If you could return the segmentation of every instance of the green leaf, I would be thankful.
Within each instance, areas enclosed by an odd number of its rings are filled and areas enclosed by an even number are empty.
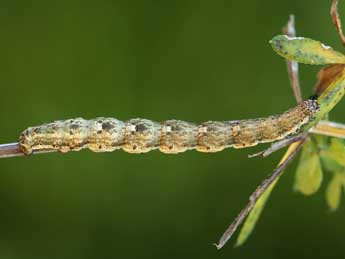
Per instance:
[[[322,149],[328,147],[328,140],[327,142],[328,138],[326,136],[320,135],[313,135],[310,137],[312,141],[316,144],[317,148],[318,149]]]
[[[318,41],[312,39],[300,37],[289,37],[285,35],[277,35],[269,42],[272,46],[273,50],[286,59],[295,61],[306,64],[320,65],[333,64],[345,64],[345,56],[341,53],[334,50],[330,47],[325,45]]]
[[[337,138],[332,138],[331,140],[330,147],[323,153],[325,153],[324,155],[334,160],[342,166],[345,166],[345,146],[343,141]]]
[[[319,156],[315,149],[312,145],[310,141],[303,147],[302,153],[296,173],[294,189],[300,192],[305,195],[309,195],[314,194],[318,190],[321,185],[323,177],[320,160]]]
[[[341,172],[336,172],[331,180],[328,185],[326,191],[326,200],[329,207],[331,211],[335,211],[339,207],[341,195],[341,190],[343,183],[343,176]]]
[[[333,173],[337,171],[342,169],[343,167],[337,161],[333,159],[333,157],[328,155],[329,153],[328,151],[326,154],[322,153],[321,158],[322,165],[325,170],[329,172],[333,172]]]
[[[270,195],[279,178],[277,178],[271,185],[262,195],[258,200],[254,206],[252,210],[248,216],[242,228],[241,229],[239,236],[237,238],[235,246],[239,246],[243,245],[253,231],[256,224],[265,206],[266,202]]]

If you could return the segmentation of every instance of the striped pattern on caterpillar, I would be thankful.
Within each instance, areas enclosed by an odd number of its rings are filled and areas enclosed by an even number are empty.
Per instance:
[[[277,141],[300,132],[302,126],[314,119],[319,107],[317,100],[307,100],[279,115],[275,115],[264,118],[222,122],[210,121],[197,125],[193,123],[176,120],[170,120],[160,123],[145,119],[133,119],[123,122],[113,118],[98,118],[90,120],[79,118],[54,122],[26,129],[20,136],[19,141],[20,148],[24,154],[29,155],[36,151],[47,150],[57,150],[61,152],[76,151],[87,148],[95,152],[108,152],[120,149],[130,153],[143,153],[157,149],[164,153],[174,154],[193,149],[202,152],[217,152],[229,147],[242,148],[253,146],[258,144]]]

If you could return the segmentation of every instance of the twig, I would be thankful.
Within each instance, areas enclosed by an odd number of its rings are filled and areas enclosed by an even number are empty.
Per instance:
[[[295,148],[287,157],[285,161],[278,165],[269,178],[265,179],[262,183],[252,194],[249,199],[249,202],[243,210],[239,214],[236,218],[224,233],[220,239],[218,244],[215,244],[217,249],[221,249],[231,237],[236,230],[238,226],[242,223],[254,206],[257,201],[261,196],[270,186],[277,178],[281,176],[284,170],[287,166],[299,152],[307,138],[306,136],[305,138],[300,140],[300,141]]]
[[[0,147],[0,158],[4,158],[21,156],[25,156],[25,155],[20,148],[19,144],[17,143],[10,143],[8,144],[1,144]],[[52,150],[46,149],[48,150],[43,150],[34,152],[33,154],[38,154],[47,153],[56,152],[56,150]]]
[[[22,156],[24,155],[22,151],[21,152],[20,147],[18,143],[11,143],[7,144],[4,144],[0,145],[0,158],[4,158],[18,156]]]
[[[298,64],[296,61],[292,61],[286,60],[287,66],[288,74],[291,86],[297,103],[299,103],[303,101],[299,80],[298,69]],[[283,33],[291,37],[295,37],[296,35],[295,24],[295,20],[294,15],[290,15],[287,25],[283,28]]]
[[[258,156],[262,157],[266,157],[279,150],[290,145],[295,142],[299,141],[305,138],[308,133],[303,133],[298,135],[281,140],[277,142],[275,142],[268,148],[262,151],[258,152],[254,154],[248,155],[248,158],[258,157]]]
[[[343,46],[345,46],[345,37],[342,31],[342,27],[341,22],[338,11],[338,0],[333,0],[331,7],[331,11],[330,12],[332,19],[333,24],[335,25],[336,29],[337,30]]]
[[[331,137],[335,137],[345,139],[345,126],[344,124],[328,121],[319,121],[317,125],[309,130],[310,133],[322,135]]]

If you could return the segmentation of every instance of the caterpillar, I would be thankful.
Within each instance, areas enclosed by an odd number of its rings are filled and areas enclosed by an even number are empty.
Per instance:
[[[70,151],[78,151],[85,148],[95,152],[110,152],[122,148],[125,152],[134,153],[143,153],[157,149],[164,153],[174,154],[194,149],[200,152],[217,152],[229,147],[238,148],[250,147],[262,143],[277,141],[300,132],[301,127],[313,120],[320,108],[317,100],[309,99],[279,115],[273,115],[265,118],[231,121],[208,121],[198,125],[193,123],[177,120],[168,120],[161,123],[145,119],[131,119],[125,122],[112,118],[99,117],[95,119],[87,120],[80,118],[56,121],[38,126],[30,127],[23,131],[19,138],[19,147],[24,154],[29,155],[36,151],[49,150],[56,150],[64,153]]]

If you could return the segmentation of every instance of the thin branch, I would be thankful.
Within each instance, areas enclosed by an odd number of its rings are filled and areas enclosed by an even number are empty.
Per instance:
[[[270,186],[277,178],[281,176],[284,170],[287,166],[299,152],[307,138],[306,136],[305,138],[301,140],[290,154],[286,158],[283,162],[278,165],[269,178],[265,179],[262,183],[252,194],[249,199],[249,202],[232,223],[227,229],[224,233],[220,239],[218,244],[216,244],[217,249],[221,249],[231,237],[238,227],[244,220],[252,209],[257,201],[261,196]]]
[[[332,21],[335,26],[341,40],[343,46],[345,46],[345,37],[342,30],[341,20],[339,16],[338,9],[338,0],[333,0],[331,7],[331,11],[330,12],[332,19]]]
[[[8,144],[1,144],[0,147],[0,158],[16,157],[21,156],[25,156],[25,155],[20,148],[19,144],[17,143],[10,143]],[[56,152],[56,150],[52,150],[48,149],[46,150],[42,150],[34,152],[33,154],[38,154],[47,153]]]
[[[18,143],[11,143],[7,144],[4,144],[0,145],[0,158],[4,158],[18,156],[22,156],[24,155],[22,151],[21,152],[20,147]]]
[[[322,135],[327,136],[340,138],[345,139],[345,124],[338,123],[329,121],[319,121],[318,124],[309,130],[310,133]]]
[[[254,154],[248,155],[249,158],[258,157],[258,156],[262,157],[266,157],[279,150],[290,145],[295,142],[297,142],[305,138],[308,133],[304,133],[291,137],[275,142],[268,148],[262,151],[258,152]]]
[[[298,71],[298,64],[296,61],[292,61],[286,60],[287,66],[288,74],[291,86],[297,103],[299,103],[303,101],[300,85]],[[290,15],[287,25],[283,28],[283,33],[291,37],[295,37],[296,35],[295,24],[295,20],[294,15]]]

